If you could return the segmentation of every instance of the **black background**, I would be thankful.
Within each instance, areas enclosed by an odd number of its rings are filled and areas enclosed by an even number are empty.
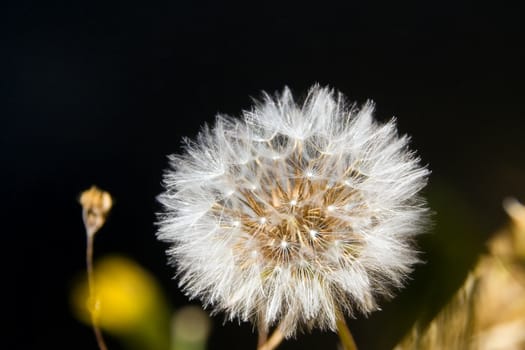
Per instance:
[[[440,223],[440,212],[437,207],[436,226],[450,235],[421,238],[427,264],[419,267],[410,286],[392,303],[385,302],[384,313],[349,322],[362,349],[390,349],[429,299],[444,301],[454,287],[442,288],[435,275],[458,284],[486,236],[505,221],[499,204],[507,194],[525,199],[524,11],[517,3],[495,2],[367,2],[227,3],[216,1],[118,2],[39,2],[19,1],[2,5],[1,22],[2,126],[0,130],[3,184],[3,219],[2,240],[4,280],[7,332],[2,342],[12,349],[95,349],[92,331],[73,318],[67,300],[73,277],[84,268],[84,237],[77,195],[94,183],[111,192],[118,201],[108,223],[97,237],[96,256],[116,251],[132,257],[157,275],[174,307],[188,303],[171,278],[173,270],[165,264],[164,244],[155,241],[155,214],[160,207],[155,198],[162,190],[160,180],[167,165],[166,155],[179,151],[181,136],[194,136],[204,122],[212,122],[216,112],[237,115],[265,90],[272,93],[288,85],[300,98],[314,82],[334,87],[359,104],[371,97],[377,104],[376,116],[382,121],[396,115],[400,132],[412,135],[412,144],[433,171],[429,190],[438,208],[443,188],[450,192],[443,207],[461,220],[467,211],[476,229],[458,246],[452,235],[468,232],[455,227],[449,230]],[[210,349],[255,349],[255,338],[249,325],[225,324],[216,316]],[[283,348],[335,348],[335,336],[317,333],[284,343]],[[466,253],[459,262],[438,251],[440,247]]]

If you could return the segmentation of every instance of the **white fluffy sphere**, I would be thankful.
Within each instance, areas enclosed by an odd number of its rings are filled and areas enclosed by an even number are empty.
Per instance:
[[[295,103],[288,88],[276,98],[268,97],[239,119],[219,116],[212,128],[205,127],[195,141],[186,140],[184,154],[171,156],[171,168],[164,177],[166,191],[159,197],[166,210],[160,216],[159,238],[172,244],[168,253],[176,267],[180,284],[189,296],[201,298],[205,305],[226,313],[230,319],[249,320],[265,328],[278,324],[285,336],[293,336],[297,330],[314,328],[335,329],[337,317],[359,311],[365,314],[377,309],[376,300],[377,295],[390,296],[393,289],[401,287],[417,258],[412,242],[425,220],[426,207],[418,192],[425,186],[429,172],[407,146],[408,138],[397,134],[394,120],[382,125],[372,119],[373,105],[369,102],[359,110],[346,104],[342,95],[325,88],[313,87],[302,105]]]

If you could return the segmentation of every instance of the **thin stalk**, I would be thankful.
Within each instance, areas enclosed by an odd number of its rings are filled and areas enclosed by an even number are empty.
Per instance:
[[[268,330],[262,324],[262,322],[259,322],[258,327],[258,343],[257,348],[259,349],[267,342],[268,338]]]
[[[351,332],[350,331],[344,318],[344,316],[339,316],[336,322],[337,326],[338,334],[342,344],[344,350],[357,350],[357,347]]]
[[[263,345],[258,347],[258,350],[273,350],[281,343],[284,338],[284,336],[279,327],[277,327],[274,331],[273,333],[267,341]]]
[[[95,286],[93,268],[93,247],[95,232],[91,230],[86,226],[87,245],[86,246],[86,260],[88,280],[89,294],[89,303],[91,319],[92,323],[92,327],[96,338],[97,344],[100,350],[108,350],[106,345],[100,328],[98,324],[99,301],[95,292]]]

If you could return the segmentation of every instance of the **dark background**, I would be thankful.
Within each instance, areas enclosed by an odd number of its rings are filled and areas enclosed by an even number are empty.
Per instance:
[[[412,144],[433,172],[427,192],[435,213],[433,231],[419,240],[427,264],[419,266],[409,286],[392,302],[384,302],[384,312],[349,322],[361,349],[390,349],[417,316],[430,317],[460,283],[487,236],[506,221],[500,203],[507,194],[525,200],[524,11],[517,3],[495,2],[362,2],[270,3],[264,2],[235,4],[216,1],[121,2],[39,2],[19,1],[3,5],[0,17],[2,122],[0,132],[3,184],[3,220],[2,239],[4,282],[7,329],[3,342],[10,349],[95,349],[92,331],[72,317],[67,299],[73,277],[84,268],[85,241],[77,195],[94,183],[112,193],[117,203],[108,222],[96,239],[96,256],[117,252],[128,255],[156,274],[174,307],[188,303],[171,278],[173,270],[165,265],[164,244],[155,241],[155,213],[161,209],[155,198],[162,190],[160,180],[167,165],[166,155],[179,151],[181,136],[194,136],[205,121],[212,122],[216,112],[238,115],[264,90],[273,93],[288,85],[300,98],[313,83],[332,86],[360,104],[371,98],[377,103],[377,118],[384,121],[395,115],[401,132],[412,135]],[[210,343],[210,349],[254,349],[256,339],[249,325],[225,324],[218,315]],[[335,336],[317,333],[284,343],[283,349],[335,348]],[[120,345],[110,340],[113,350]]]

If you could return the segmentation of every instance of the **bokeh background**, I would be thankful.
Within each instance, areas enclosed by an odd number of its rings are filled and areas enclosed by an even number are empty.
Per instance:
[[[179,152],[182,136],[194,137],[204,122],[212,123],[216,113],[238,115],[265,91],[272,93],[288,85],[300,98],[314,82],[336,88],[360,105],[370,98],[377,103],[376,117],[384,121],[396,116],[400,132],[412,135],[412,145],[433,171],[427,193],[434,212],[433,225],[419,242],[425,264],[419,265],[408,287],[394,300],[383,302],[383,312],[348,322],[361,349],[391,349],[417,317],[430,318],[461,283],[488,236],[507,221],[500,203],[509,194],[525,201],[525,13],[520,2],[466,2],[447,0],[436,2],[257,2],[229,3],[218,1],[114,2],[19,1],[3,4],[0,12],[2,124],[0,130],[3,215],[2,250],[6,312],[2,313],[7,328],[2,342],[8,349],[95,349],[93,332],[73,316],[70,304],[71,287],[84,268],[85,238],[77,197],[81,191],[95,184],[112,193],[116,203],[107,223],[96,238],[96,259],[115,252],[129,257],[154,274],[172,309],[191,303],[177,288],[173,269],[166,265],[165,244],[155,241],[155,213],[161,209],[155,198],[162,190],[161,181],[168,154]],[[225,323],[220,315],[214,317],[208,349],[255,349],[256,339],[249,324]],[[336,335],[316,333],[283,344],[282,349],[336,349]],[[122,349],[120,341],[109,336],[110,349]]]

